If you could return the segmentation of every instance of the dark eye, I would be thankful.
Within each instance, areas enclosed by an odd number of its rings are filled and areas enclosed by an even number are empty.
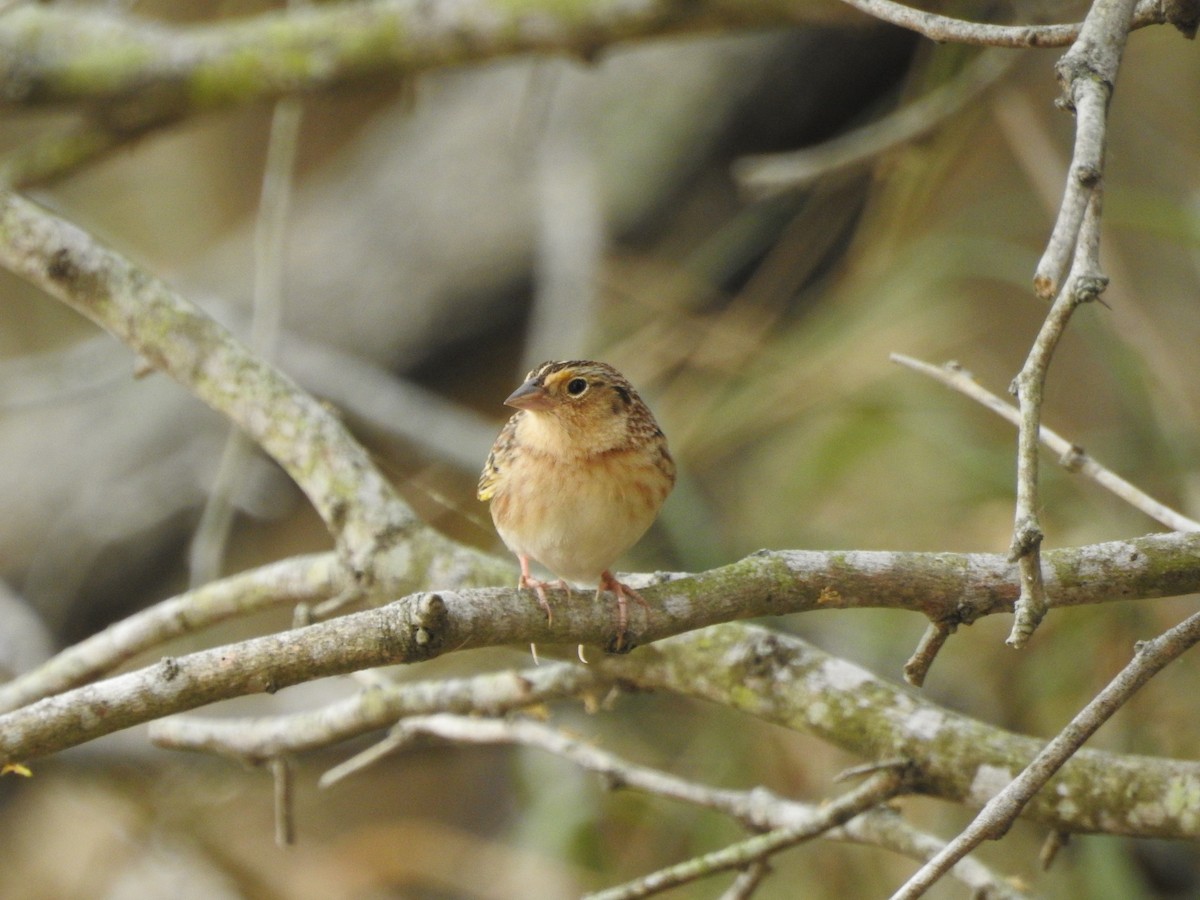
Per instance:
[[[587,380],[581,378],[572,378],[567,385],[567,392],[572,396],[577,397],[584,393],[588,386]]]

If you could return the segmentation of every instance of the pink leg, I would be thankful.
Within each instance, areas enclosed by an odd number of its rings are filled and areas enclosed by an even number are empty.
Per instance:
[[[546,614],[548,624],[552,624],[552,611],[545,593],[546,589],[555,585],[553,583],[540,580],[533,577],[530,572],[529,556],[524,555],[518,555],[521,570],[521,574],[518,584],[518,588],[528,588],[535,591],[539,605]],[[566,584],[560,579],[556,585],[564,590],[568,589]]]
[[[618,605],[616,650],[621,651],[627,631],[628,619],[628,607],[627,598],[632,598],[645,609],[649,610],[649,605],[636,590],[620,582],[615,577],[608,569],[601,574],[597,595],[606,590],[610,591],[615,595]]]

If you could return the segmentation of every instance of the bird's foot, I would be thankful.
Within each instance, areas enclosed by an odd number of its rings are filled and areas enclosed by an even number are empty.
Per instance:
[[[565,591],[569,591],[569,586],[561,579],[555,582],[544,581],[523,573],[520,578],[518,585],[519,589],[531,589],[535,592],[540,608],[545,612],[548,625],[553,623],[553,613],[546,594],[547,589],[559,589]]]
[[[649,611],[649,604],[636,590],[621,583],[610,571],[606,570],[601,574],[597,595],[606,590],[611,592],[615,595],[617,602],[617,632],[614,644],[614,652],[622,652],[625,648],[625,638],[627,634],[628,622],[628,599],[633,599],[645,609]]]

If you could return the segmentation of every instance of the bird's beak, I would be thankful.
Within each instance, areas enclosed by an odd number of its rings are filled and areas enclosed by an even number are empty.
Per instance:
[[[528,381],[523,384],[504,401],[506,405],[518,409],[534,411],[543,411],[549,409],[553,404],[552,399],[543,386],[533,381]]]

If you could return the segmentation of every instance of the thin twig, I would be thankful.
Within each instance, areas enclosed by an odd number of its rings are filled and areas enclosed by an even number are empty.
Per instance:
[[[906,682],[915,687],[921,687],[936,657],[955,628],[954,623],[943,621],[930,623],[909,660],[904,664],[903,671]]]
[[[1022,772],[988,802],[968,827],[922,868],[893,896],[892,900],[915,900],[945,874],[953,863],[961,859],[985,841],[1002,837],[1032,798],[1046,783],[1079,749],[1088,738],[1124,704],[1147,681],[1200,640],[1200,612],[1151,641],[1138,644],[1133,658],[1122,670],[1037,756]]]
[[[324,787],[423,735],[459,743],[484,744],[520,744],[553,753],[603,777],[613,788],[630,788],[724,812],[745,822],[753,816],[751,810],[762,803],[752,793],[722,790],[696,784],[660,770],[634,764],[544,724],[527,720],[508,721],[451,715],[429,715],[402,720],[381,743],[325,774],[320,783]],[[644,897],[672,887],[735,868],[744,867],[837,826],[902,791],[907,781],[902,770],[893,768],[877,773],[857,788],[816,808],[791,804],[797,820],[765,834],[640,879],[633,883],[589,895],[595,900]]]
[[[995,47],[1026,48],[1065,46],[1075,41],[1084,27],[1079,24],[1024,25],[997,25],[972,22],[923,11],[889,0],[842,0],[847,4],[873,17],[918,33],[934,41]],[[1167,20],[1160,3],[1155,0],[1144,0],[1138,7],[1134,27],[1163,23]]]
[[[1080,447],[1064,438],[1049,427],[1041,425],[1039,435],[1041,443],[1055,454],[1059,463],[1069,472],[1079,474],[1092,480],[1141,512],[1169,528],[1179,531],[1200,531],[1200,523],[1161,503],[1098,462]],[[938,366],[898,353],[889,356],[892,361],[925,375],[983,405],[1018,427],[1021,421],[1019,410],[1000,397],[978,384],[971,375],[958,364],[952,362]]]
[[[1101,193],[1097,184],[1089,196],[1083,224],[1075,246],[1075,258],[1068,281],[1054,303],[1013,386],[1018,399],[1021,419],[1018,431],[1017,472],[1017,494],[1014,518],[1014,533],[1009,557],[1018,563],[1022,586],[1021,595],[1016,605],[1014,622],[1007,643],[1014,648],[1022,647],[1039,624],[1048,608],[1041,563],[1041,543],[1043,536],[1038,515],[1039,501],[1038,446],[1041,430],[1041,413],[1045,380],[1052,356],[1074,310],[1081,304],[1097,299],[1107,282],[1099,272],[1098,254]]]
[[[826,802],[817,809],[814,821],[783,828],[750,838],[722,849],[646,875],[625,884],[587,895],[588,900],[637,900],[732,869],[740,869],[768,858],[776,853],[817,837],[901,792],[905,786],[904,776],[894,770],[879,773],[858,787],[835,799]]]
[[[1048,298],[1058,293],[1061,280],[1074,253],[1088,200],[1102,178],[1105,151],[1107,111],[1135,10],[1136,0],[1096,0],[1086,17],[1078,37],[1057,64],[1056,69],[1062,88],[1061,104],[1076,114],[1075,143],[1063,199],[1050,241],[1035,273],[1034,286],[1039,295]]]
[[[719,900],[746,900],[754,895],[771,871],[769,864],[766,860],[757,860],[740,871],[728,888],[722,894]]]
[[[749,828],[778,827],[762,817],[765,795],[713,788],[688,781],[668,772],[632,763],[560,730],[532,720],[483,719],[461,715],[438,714],[404,719],[392,729],[387,739],[354,758],[365,761],[349,767],[343,763],[326,773],[320,780],[321,787],[327,787],[385,754],[410,743],[419,736],[430,736],[461,744],[519,744],[548,752],[602,777],[611,788],[632,789],[709,809],[733,817]],[[814,808],[792,803],[790,812],[809,825]]]
[[[911,858],[925,860],[931,859],[944,848],[946,842],[930,834],[917,830],[907,823],[899,812],[888,806],[880,806],[867,811],[826,835],[829,840],[846,841],[874,847],[880,847]],[[993,872],[973,857],[968,856],[957,863],[949,873],[971,889],[969,896],[981,900],[1022,900],[1029,896],[1009,880]]]
[[[1106,283],[1099,264],[1100,203],[1108,106],[1137,0],[1095,0],[1076,40],[1055,67],[1063,87],[1063,104],[1076,112],[1076,140],[1064,197],[1050,240],[1034,276],[1034,290],[1043,297],[1058,294],[1013,385],[1021,412],[1017,456],[1017,488],[1011,556],[1018,564],[1023,586],[1007,643],[1015,649],[1023,646],[1044,617],[1047,607],[1040,554],[1043,537],[1038,510],[1038,447],[1044,384],[1052,355],[1075,307],[1100,295]],[[1059,286],[1064,272],[1069,272],[1060,291]]]
[[[638,790],[726,815],[751,830],[779,832],[817,827],[826,809],[785,798],[761,787],[746,791],[722,789],[683,780],[670,773],[637,765],[543,724],[527,720],[508,721],[455,715],[408,719],[376,753],[382,756],[422,734],[462,743],[519,744],[550,752],[602,777],[611,788]],[[930,859],[945,843],[916,830],[886,808],[873,807],[824,835],[833,839],[880,847],[920,860]],[[1017,899],[1024,896],[985,867],[968,858],[957,865],[951,873],[976,890],[986,890],[989,897]],[[329,771],[321,780],[322,787],[349,773],[340,766]],[[880,777],[903,777],[904,769],[889,765]],[[484,715],[495,715],[495,710],[483,709]],[[529,670],[528,675],[536,676],[539,670]],[[740,886],[749,889],[749,879]]]
[[[328,747],[369,732],[390,727],[402,718],[439,713],[498,715],[569,697],[601,697],[612,688],[613,680],[592,667],[550,662],[521,671],[505,671],[460,678],[378,684],[322,707],[305,712],[248,719],[182,715],[151,723],[150,739],[159,746],[171,749],[209,752],[236,759],[260,760],[283,754],[292,754]]]

